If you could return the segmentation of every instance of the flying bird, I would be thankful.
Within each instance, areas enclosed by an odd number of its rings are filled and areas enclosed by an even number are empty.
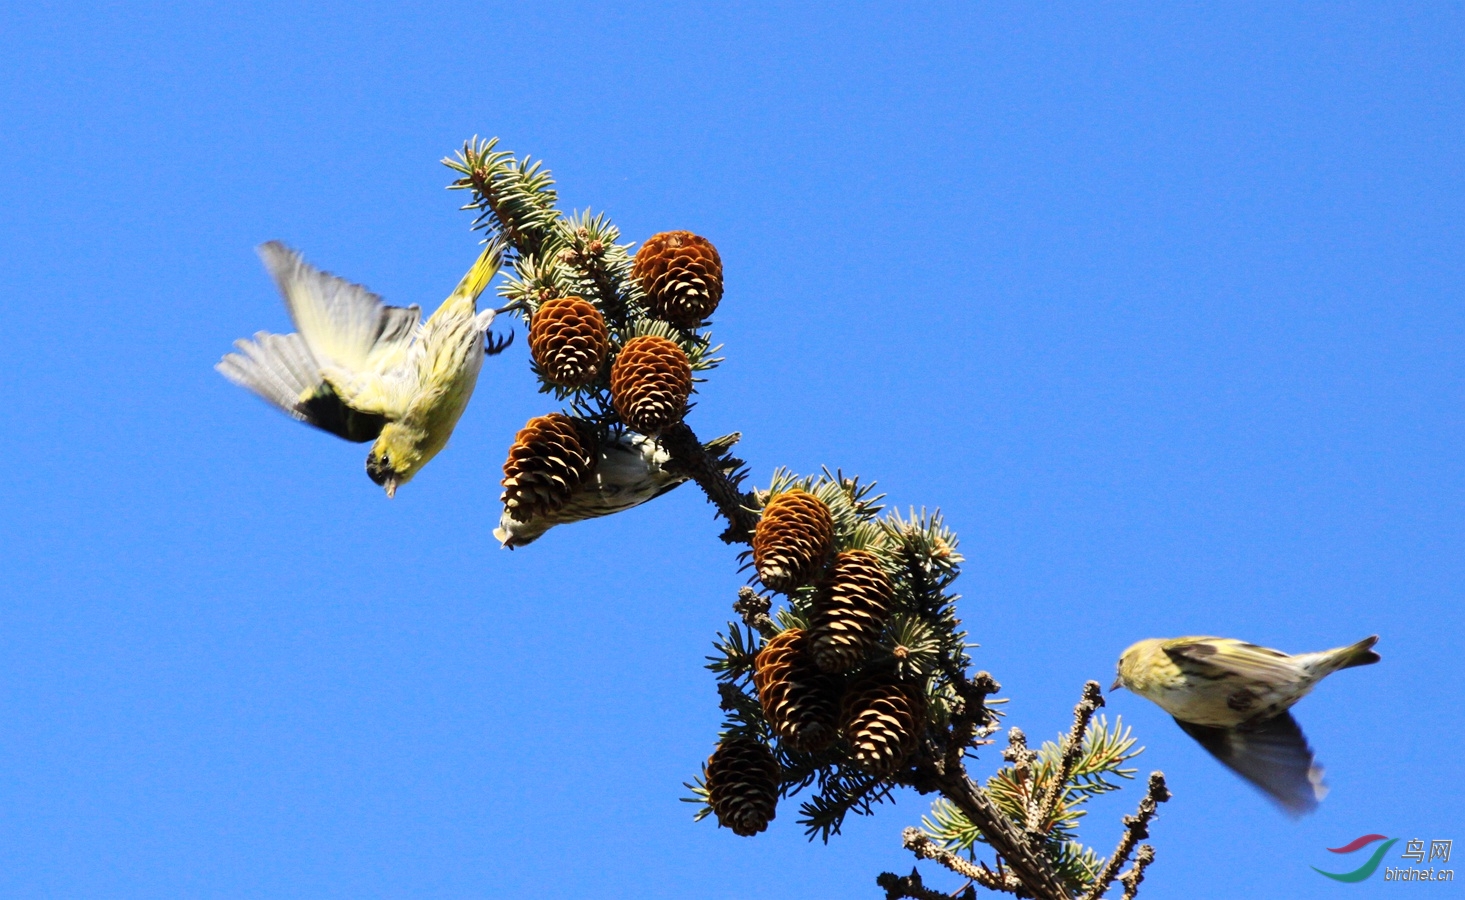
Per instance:
[[[1118,662],[1118,677],[1111,689],[1126,688],[1156,703],[1175,718],[1180,727],[1226,766],[1264,792],[1294,817],[1313,811],[1326,792],[1321,770],[1289,709],[1324,678],[1341,669],[1378,663],[1380,656],[1372,650],[1379,637],[1371,636],[1350,646],[1295,656],[1238,640],[1215,637],[1189,637],[1143,640],[1126,649]]]
[[[367,475],[391,497],[444,447],[474,391],[484,356],[500,353],[510,342],[485,338],[495,312],[476,310],[476,300],[499,269],[502,247],[490,243],[445,302],[423,324],[419,306],[392,307],[371,291],[311,266],[295,251],[276,241],[258,247],[260,257],[277,284],[297,332],[283,335],[262,332],[235,342],[236,352],[225,355],[215,368],[231,381],[250,390],[293,418],[355,443],[374,442],[366,460]]]
[[[672,457],[656,439],[633,432],[622,432],[600,443],[599,460],[590,479],[573,493],[562,506],[552,512],[536,515],[523,523],[512,517],[506,507],[502,513],[499,524],[493,533],[504,548],[512,549],[530,544],[554,526],[618,513],[659,497],[685,482],[689,476],[667,469]],[[711,440],[704,446],[713,456],[724,460],[730,469],[741,463],[724,456],[741,437],[735,433]]]

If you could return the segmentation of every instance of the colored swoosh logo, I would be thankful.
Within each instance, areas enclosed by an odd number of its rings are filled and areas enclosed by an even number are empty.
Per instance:
[[[1342,854],[1351,853],[1374,841],[1387,839],[1387,835],[1377,834],[1369,834],[1360,837],[1339,848],[1327,848],[1330,852]]]
[[[1332,873],[1311,867],[1320,874],[1340,882],[1351,883],[1359,882],[1371,876],[1379,865],[1384,855],[1399,839],[1395,838],[1389,840],[1377,848],[1369,860],[1356,870],[1346,873]],[[1371,840],[1375,836],[1368,836]],[[1364,841],[1365,844],[1372,841]],[[1353,844],[1359,844],[1356,840]]]

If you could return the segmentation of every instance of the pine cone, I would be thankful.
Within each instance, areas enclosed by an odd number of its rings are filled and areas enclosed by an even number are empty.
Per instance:
[[[791,627],[768,641],[755,658],[754,682],[765,716],[780,738],[793,750],[815,751],[829,744],[834,739],[837,710],[837,689],[833,679],[819,671],[808,655],[809,636],[804,630]]]
[[[812,655],[820,670],[833,673],[848,671],[864,659],[879,637],[888,619],[895,587],[876,557],[865,550],[850,550],[838,554],[815,599],[811,617]]]
[[[629,427],[643,434],[654,435],[662,429],[681,420],[685,412],[692,385],[691,368],[687,355],[675,342],[662,337],[646,335],[630,339],[618,354],[612,367],[610,383],[613,406],[620,417]]]
[[[769,822],[774,819],[779,790],[780,768],[771,751],[758,739],[747,737],[733,737],[721,742],[708,760],[705,772],[708,801],[720,824],[729,828],[738,836],[752,836],[765,830]]]
[[[687,231],[657,233],[647,240],[637,252],[631,274],[641,283],[652,316],[685,328],[694,328],[715,311],[723,294],[723,275],[720,257],[714,246],[704,238]]]
[[[900,684],[887,672],[864,679],[850,687],[842,699],[840,716],[842,733],[850,745],[856,762],[861,768],[872,775],[885,776],[894,773],[916,748],[924,728],[926,711],[924,697],[915,686]]]
[[[833,521],[827,506],[819,499],[806,491],[796,489],[782,493],[765,506],[755,529],[753,544],[754,561],[761,582],[772,590],[790,593],[810,581],[824,564],[833,544]]]
[[[516,435],[504,466],[502,501],[510,517],[525,523],[535,516],[556,510],[566,502],[578,487],[591,478],[599,459],[593,433],[585,422],[557,413],[530,419]]]
[[[609,337],[604,317],[592,304],[579,297],[563,297],[547,300],[532,316],[528,339],[533,358],[550,382],[567,388],[579,388],[594,380],[609,351]]]

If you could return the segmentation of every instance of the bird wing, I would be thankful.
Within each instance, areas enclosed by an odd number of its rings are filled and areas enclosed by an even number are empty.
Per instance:
[[[1178,725],[1224,765],[1261,790],[1293,817],[1312,812],[1328,791],[1322,780],[1324,771],[1315,764],[1313,755],[1299,726],[1289,712],[1269,719],[1232,728],[1199,725],[1176,719]]]
[[[260,331],[250,340],[236,340],[236,352],[225,355],[215,368],[231,381],[252,391],[288,415],[349,441],[364,442],[374,440],[385,425],[385,417],[355,410],[343,402],[331,386],[323,380],[319,365],[300,334],[278,335]]]
[[[1284,684],[1293,682],[1297,676],[1296,665],[1290,656],[1279,651],[1257,645],[1224,638],[1193,637],[1175,639],[1162,645],[1165,653],[1182,669],[1212,680],[1227,676],[1235,676],[1248,681],[1257,681],[1269,684]]]
[[[298,332],[322,366],[335,366],[355,374],[387,371],[403,363],[422,316],[417,305],[404,308],[385,305],[379,296],[360,286],[322,271],[307,263],[299,253],[278,242],[267,242],[257,251],[276,283]]]
[[[362,413],[381,417],[388,421],[395,421],[403,418],[412,402],[420,393],[421,381],[417,366],[405,363],[383,373],[372,371],[351,371],[341,367],[325,366],[320,370],[325,383],[346,406]]]
[[[279,335],[261,331],[255,334],[253,340],[241,339],[235,342],[236,352],[226,354],[215,368],[228,379],[252,391],[284,412],[301,421],[309,421],[308,415],[301,407],[301,398],[320,383],[319,366],[298,334]]]

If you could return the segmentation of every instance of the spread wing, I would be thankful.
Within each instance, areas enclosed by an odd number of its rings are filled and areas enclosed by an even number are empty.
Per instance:
[[[1163,644],[1164,652],[1182,669],[1213,680],[1225,676],[1236,676],[1249,681],[1258,681],[1269,684],[1288,684],[1297,678],[1297,667],[1289,655],[1276,650],[1230,639],[1201,637],[1197,638],[1178,638]]]
[[[1232,728],[1197,725],[1176,719],[1180,727],[1223,764],[1265,793],[1293,817],[1312,812],[1328,791],[1322,780],[1324,771],[1317,765],[1298,724],[1289,712],[1273,718]]]
[[[278,287],[299,333],[280,335],[258,332],[253,339],[236,341],[236,352],[226,355],[216,368],[228,379],[248,389],[291,416],[349,441],[363,442],[374,440],[387,422],[402,416],[414,388],[410,363],[420,319],[419,307],[393,308],[365,288],[323,272],[306,263],[298,253],[275,241],[257,249]]]
[[[382,415],[356,410],[346,404],[323,377],[319,366],[300,334],[281,335],[258,331],[252,340],[242,339],[235,342],[236,352],[227,354],[216,366],[217,370],[232,382],[250,390],[291,417],[353,442],[368,442],[376,438],[388,420]]]
[[[314,268],[295,251],[276,241],[259,246],[258,253],[275,281],[299,334],[321,366],[335,366],[354,374],[381,373],[396,367],[404,360],[421,318],[418,306],[404,308],[388,306],[368,289]]]

